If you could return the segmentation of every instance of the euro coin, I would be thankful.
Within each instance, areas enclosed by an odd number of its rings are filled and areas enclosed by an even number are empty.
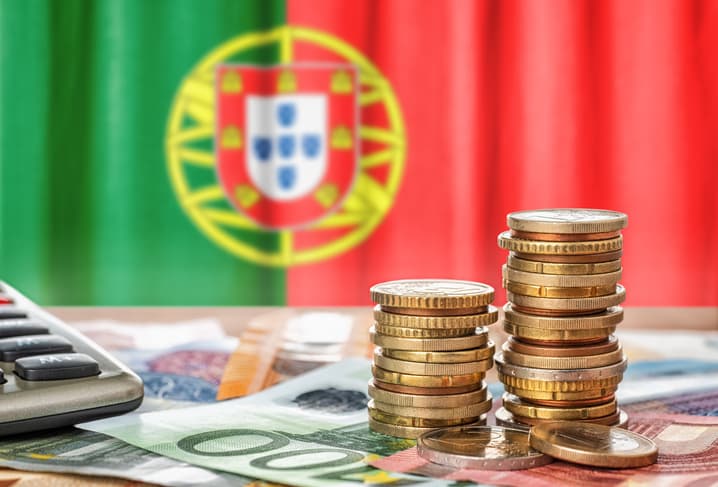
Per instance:
[[[444,364],[446,363],[429,363],[405,361],[386,357],[381,353],[381,349],[374,350],[374,364],[379,367],[385,370],[406,374],[430,376],[446,376],[453,375],[457,376],[478,373],[484,373],[492,367],[493,363],[492,358],[481,361]]]
[[[488,340],[488,331],[485,327],[478,328],[469,336],[453,338],[439,338],[423,339],[417,338],[395,337],[386,335],[378,334],[374,326],[370,327],[370,337],[372,342],[376,345],[384,348],[400,350],[423,351],[451,351],[471,349],[481,347],[487,344]]]
[[[475,332],[475,328],[457,329],[450,328],[440,329],[430,329],[410,328],[394,326],[389,326],[376,322],[374,326],[376,333],[390,336],[406,338],[444,338],[461,337],[473,335]]]
[[[499,380],[506,386],[527,391],[571,393],[598,390],[611,388],[615,389],[622,380],[622,374],[614,376],[597,379],[572,380],[566,381],[561,380],[529,379],[521,378],[503,374],[499,370],[498,375]]]
[[[400,393],[388,391],[376,386],[373,380],[369,380],[368,393],[370,397],[380,403],[392,404],[397,406],[425,408],[454,408],[483,402],[487,400],[487,389],[484,384],[481,388],[474,391],[461,394],[423,395]]]
[[[511,230],[511,236],[519,239],[555,242],[604,240],[614,238],[620,236],[620,231],[592,233],[578,233],[570,234],[550,233],[528,232],[515,230]]]
[[[524,254],[572,255],[596,254],[610,252],[622,249],[623,240],[622,236],[611,238],[606,240],[588,241],[562,242],[552,242],[532,240],[524,240],[512,236],[510,231],[504,231],[498,235],[498,246],[504,249]]]
[[[589,316],[598,314],[606,310],[571,310],[549,309],[543,309],[517,305],[516,303],[511,303],[512,310],[526,314],[529,314],[541,317],[558,318],[572,318]]]
[[[487,470],[512,470],[525,469],[545,465],[553,461],[551,457],[540,453],[529,446],[528,435],[525,431],[515,429],[491,426],[466,426],[464,427],[443,428],[422,435],[417,442],[417,453],[423,458],[431,462],[459,469],[465,468]]]
[[[521,425],[527,429],[534,425],[553,423],[558,422],[555,420],[545,420],[516,416],[502,407],[495,412],[495,417],[497,424],[514,427],[521,427]],[[620,410],[611,415],[601,418],[582,420],[579,422],[589,424],[600,424],[610,426],[616,426],[622,428],[627,425],[628,417],[624,411]]]
[[[481,402],[455,407],[436,407],[422,408],[411,406],[402,406],[386,403],[382,403],[372,399],[369,404],[373,407],[385,413],[415,418],[445,420],[451,420],[465,418],[474,418],[486,413],[491,409],[492,403],[490,394],[488,399]]]
[[[615,386],[572,392],[532,390],[517,388],[504,384],[504,388],[507,392],[523,398],[537,404],[549,405],[572,404],[577,404],[587,405],[603,403],[612,400],[617,389]]]
[[[616,288],[615,282],[610,285],[583,287],[563,287],[543,286],[519,283],[506,280],[502,280],[503,287],[509,292],[525,296],[530,296],[546,298],[585,298],[603,296],[615,293]]]
[[[620,259],[606,262],[588,263],[562,263],[542,262],[534,260],[528,260],[517,257],[515,253],[510,253],[507,262],[508,267],[519,271],[535,273],[558,275],[584,275],[601,274],[613,272],[621,270],[622,264]]]
[[[471,423],[479,419],[479,417],[444,419],[431,419],[412,417],[388,413],[379,409],[374,406],[373,400],[370,400],[368,406],[369,415],[372,419],[388,424],[393,424],[399,426],[426,428],[438,428],[448,426],[453,426]]]
[[[583,311],[604,310],[610,307],[620,305],[625,299],[625,288],[619,284],[615,286],[615,293],[603,296],[596,297],[574,298],[551,298],[528,296],[507,292],[507,299],[515,305],[554,311],[558,310],[565,311]]]
[[[557,346],[539,345],[526,343],[514,337],[509,337],[507,342],[510,350],[524,354],[545,357],[577,357],[598,355],[613,352],[619,348],[618,339],[612,334],[608,338],[597,344],[573,346],[568,347],[564,346]]]
[[[460,387],[481,382],[485,377],[485,373],[476,373],[461,375],[436,376],[408,374],[385,370],[373,365],[372,370],[375,381],[383,382],[414,387],[440,388],[451,387]]]
[[[573,407],[555,407],[532,404],[512,394],[504,394],[503,398],[503,407],[514,415],[526,418],[530,418],[552,420],[577,420],[601,418],[614,414],[617,410],[617,404],[615,399],[603,404],[589,406]]]
[[[563,357],[555,357],[525,354],[514,351],[507,341],[502,348],[504,359],[509,363],[524,367],[561,370],[572,369],[584,369],[607,366],[617,363],[624,359],[623,352],[621,347],[614,351],[602,354],[585,356]]]
[[[485,308],[494,300],[494,291],[491,286],[478,282],[442,279],[408,279],[381,283],[373,286],[370,290],[371,298],[375,303],[381,305],[382,309],[386,311],[396,310],[417,309],[436,311],[438,315],[452,314],[446,310],[472,310]]]
[[[602,341],[615,332],[616,327],[612,326],[606,328],[566,330],[547,329],[519,326],[505,319],[503,323],[503,328],[506,333],[513,335],[527,341],[550,343],[562,342],[571,343],[590,343]]]
[[[378,304],[374,309],[374,317],[376,322],[386,326],[390,326],[408,328],[433,329],[465,329],[488,325],[495,323],[498,318],[498,311],[496,307],[488,305],[485,313],[456,316],[418,316],[390,313],[383,311]]]
[[[599,274],[564,275],[560,274],[545,274],[533,272],[526,272],[514,269],[504,264],[502,268],[502,274],[503,278],[511,282],[537,286],[567,287],[571,288],[576,287],[615,286],[622,276],[621,270]]]
[[[549,263],[580,264],[593,263],[603,263],[617,260],[621,258],[622,254],[622,250],[613,250],[615,251],[591,254],[577,255],[542,254],[532,254],[517,252],[513,254],[520,259]]]
[[[386,435],[400,438],[415,439],[426,433],[435,429],[436,428],[421,428],[407,427],[384,423],[377,421],[370,417],[368,422],[369,426],[372,431]],[[473,424],[485,424],[486,420],[486,416],[485,415]]]
[[[503,307],[505,319],[518,326],[555,330],[570,330],[603,328],[615,326],[622,322],[624,313],[622,307],[618,306],[608,308],[604,311],[584,316],[565,316],[555,317],[539,316],[518,311],[516,306],[512,303],[508,303]]]
[[[495,352],[495,347],[493,342],[489,341],[486,346],[480,348],[458,351],[436,352],[428,352],[386,349],[382,349],[382,353],[385,357],[414,362],[437,363],[442,363],[446,364],[471,362],[488,360],[492,358]]]
[[[625,358],[616,364],[606,366],[587,369],[551,370],[518,366],[510,363],[506,361],[502,353],[498,353],[495,357],[498,372],[504,375],[522,379],[563,382],[584,381],[591,381],[598,380],[620,376],[624,373],[627,367],[627,361]]]
[[[374,386],[379,389],[386,391],[409,395],[432,396],[459,395],[480,390],[485,387],[485,383],[481,381],[461,386],[447,387],[424,387],[408,386],[383,382],[374,379]]]
[[[576,208],[552,208],[548,209],[529,210],[513,212],[507,215],[507,223],[510,229],[517,231],[527,232],[573,234],[580,234],[610,232],[615,232],[627,227],[627,214],[609,210]]]
[[[570,462],[594,467],[615,468],[637,468],[653,464],[657,461],[658,449],[653,441],[639,434],[618,428],[594,424],[588,424],[581,422],[562,422],[537,425],[530,432],[530,444],[536,449],[555,458]]]

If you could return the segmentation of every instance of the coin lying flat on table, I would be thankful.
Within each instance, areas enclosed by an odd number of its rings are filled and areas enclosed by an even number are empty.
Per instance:
[[[488,470],[512,470],[525,469],[545,465],[551,462],[552,458],[531,448],[528,442],[528,434],[524,431],[508,428],[489,426],[463,426],[465,427],[444,428],[427,433],[420,437],[417,442],[417,449],[419,456],[432,462],[457,468],[466,468]]]
[[[487,400],[487,389],[485,385],[477,390],[465,393],[455,394],[433,395],[423,395],[400,393],[385,390],[375,385],[374,380],[369,380],[368,393],[370,397],[378,402],[400,406],[408,407],[431,408],[454,408],[482,402]]]
[[[407,328],[434,329],[461,329],[474,328],[492,324],[498,320],[498,311],[496,307],[489,305],[484,313],[452,316],[416,316],[384,312],[378,304],[374,309],[374,317],[377,323],[387,326],[391,326]]]
[[[616,232],[626,227],[628,219],[626,214],[614,211],[598,209],[572,208],[551,208],[545,209],[519,211],[507,214],[507,225],[513,230],[527,232],[573,234],[582,234],[606,232]]]
[[[377,333],[373,325],[370,329],[370,336],[371,340],[374,344],[383,348],[402,350],[425,351],[450,351],[471,349],[483,346],[488,343],[488,330],[483,327],[476,329],[473,334],[467,336],[451,338],[435,338],[425,339],[387,336]]]
[[[509,268],[525,272],[538,273],[546,275],[587,275],[608,273],[621,270],[622,264],[620,259],[605,262],[587,263],[561,263],[543,262],[535,260],[528,260],[517,257],[515,253],[511,252],[508,257],[507,264]]]
[[[439,316],[455,314],[449,310],[468,310],[483,309],[493,301],[494,291],[492,287],[479,282],[442,279],[422,279],[418,280],[400,280],[381,283],[371,287],[370,292],[372,301],[381,306],[382,310],[391,312],[395,310],[401,311],[405,314],[418,314],[415,310],[420,309],[436,311]],[[412,310],[412,313],[406,313],[407,309]]]
[[[634,468],[650,465],[656,462],[658,454],[657,446],[652,440],[631,431],[595,424],[588,424],[581,422],[562,422],[537,425],[532,428],[530,435],[530,444],[536,449],[561,460],[591,466],[613,468]]]
[[[486,346],[473,349],[456,351],[436,352],[410,351],[404,350],[382,349],[382,353],[385,357],[414,362],[437,363],[449,364],[471,362],[488,360],[492,358],[495,352],[495,345],[490,340]]]

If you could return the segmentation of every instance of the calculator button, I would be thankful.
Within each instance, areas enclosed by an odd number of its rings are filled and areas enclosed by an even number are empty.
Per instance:
[[[28,335],[40,335],[49,333],[49,329],[44,325],[40,323],[27,320],[2,320],[0,323],[0,338],[14,337]]]
[[[0,339],[0,361],[5,362],[13,362],[17,359],[22,357],[55,353],[65,353],[74,351],[72,345],[65,337],[51,335],[38,335],[34,336],[26,336]]]
[[[27,318],[27,313],[19,309],[15,308],[6,308],[0,307],[0,320],[12,319],[16,319]]]
[[[79,353],[69,353],[67,354],[59,354],[32,356],[18,359],[15,363],[15,373],[24,380],[31,381],[58,380],[88,377],[98,375],[100,371],[98,363],[88,355]]]

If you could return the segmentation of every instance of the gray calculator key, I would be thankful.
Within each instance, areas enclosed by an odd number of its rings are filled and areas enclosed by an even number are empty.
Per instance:
[[[27,313],[22,310],[17,308],[0,306],[0,320],[14,319],[18,319],[27,318]]]
[[[26,335],[41,335],[50,333],[48,327],[39,322],[21,319],[16,320],[0,320],[0,338],[16,337]]]
[[[72,379],[88,377],[98,375],[100,372],[98,363],[88,355],[79,353],[68,353],[66,354],[58,354],[42,355],[20,358],[15,363],[15,373],[24,380],[34,381]]]
[[[65,353],[74,351],[72,345],[66,338],[56,335],[35,335],[0,339],[0,361],[5,362],[13,362],[17,359],[22,357],[55,353]]]

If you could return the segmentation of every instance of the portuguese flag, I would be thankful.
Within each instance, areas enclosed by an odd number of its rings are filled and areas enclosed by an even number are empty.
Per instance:
[[[44,305],[366,305],[371,284],[399,278],[438,277],[479,280],[500,288],[501,265],[507,256],[495,243],[510,210],[548,207],[588,207],[614,209],[629,214],[623,259],[627,302],[634,305],[718,305],[718,63],[718,3],[680,0],[532,1],[289,0],[285,1],[36,0],[0,2],[0,276]]]

